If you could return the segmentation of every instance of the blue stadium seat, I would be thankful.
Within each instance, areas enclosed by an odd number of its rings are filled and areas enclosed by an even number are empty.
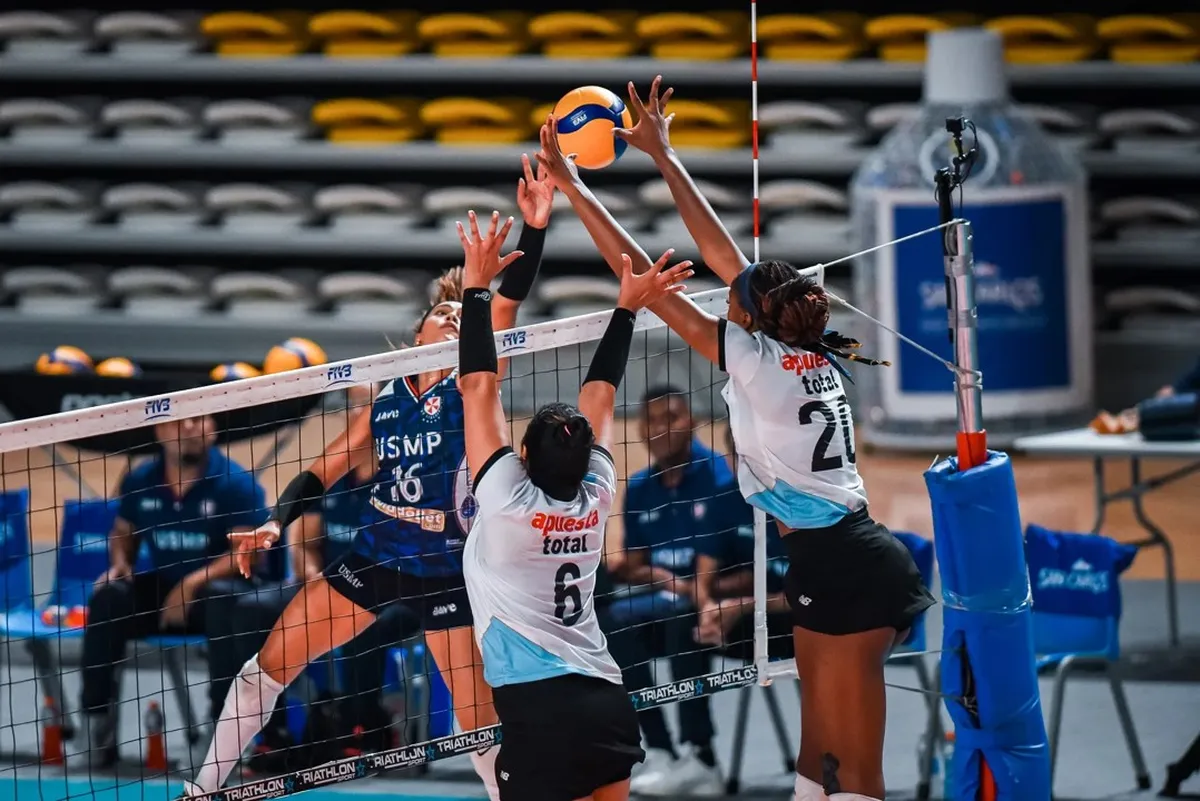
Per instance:
[[[1120,575],[1131,565],[1138,549],[1099,535],[1057,532],[1032,524],[1026,529],[1026,552],[1032,588],[1034,641],[1038,671],[1053,672],[1048,731],[1051,756],[1051,780],[1058,755],[1066,680],[1072,670],[1085,664],[1102,669],[1106,675],[1140,789],[1149,789],[1150,780],[1119,672],[1112,669],[1120,657],[1119,630],[1121,611]]]

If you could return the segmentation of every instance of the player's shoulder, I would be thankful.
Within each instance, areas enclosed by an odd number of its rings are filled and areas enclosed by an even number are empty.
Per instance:
[[[141,489],[146,489],[162,483],[161,475],[163,471],[162,457],[157,456],[130,467],[122,481],[122,486],[124,493]]]
[[[229,458],[217,448],[209,450],[207,476],[216,482],[220,487],[235,489],[242,489],[252,487],[256,484],[257,480],[252,470],[233,459]]]

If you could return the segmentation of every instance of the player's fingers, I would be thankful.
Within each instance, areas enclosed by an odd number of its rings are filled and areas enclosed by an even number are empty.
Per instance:
[[[464,249],[469,249],[472,245],[466,233],[466,231],[461,221],[456,222],[456,226],[459,237]]]
[[[628,141],[632,133],[632,129],[618,128],[613,128],[613,135],[622,140]]]
[[[467,212],[471,235],[471,240],[473,244],[479,244],[482,240],[479,229],[477,216],[473,209]]]
[[[496,248],[502,246],[505,240],[510,233],[514,223],[514,217],[510,215],[501,227],[499,232],[495,236]],[[493,227],[499,217],[499,212],[495,212],[493,220]]]
[[[632,273],[633,269],[632,259],[629,254],[623,253],[621,254],[622,268],[622,277]]]
[[[501,269],[505,268],[525,254],[518,250],[511,253],[505,256],[500,259]]]
[[[662,75],[656,75],[652,81],[649,94],[651,112],[658,113],[660,109],[659,89],[661,84],[662,79]]]
[[[518,198],[521,199],[525,198],[528,192],[526,179],[522,177],[518,181]]]
[[[548,172],[545,163],[539,160],[537,171],[537,180],[539,183],[545,181],[548,176]]]
[[[675,252],[675,248],[669,248],[656,260],[652,266],[652,271],[657,272],[662,271]]]
[[[535,181],[531,163],[528,154],[522,154],[521,160],[524,176],[522,180],[524,184],[531,184]]]
[[[688,261],[684,261],[665,270],[661,274],[661,279],[668,283],[678,282],[692,276],[694,272],[691,268],[692,262]]]
[[[664,91],[659,103],[660,111],[666,106],[672,96],[674,91],[673,87],[669,87]]]
[[[637,91],[633,81],[629,81],[627,86],[631,105],[638,114],[640,118],[645,112],[645,107]]]

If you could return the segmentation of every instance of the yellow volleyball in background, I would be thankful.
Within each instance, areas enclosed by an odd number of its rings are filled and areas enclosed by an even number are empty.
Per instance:
[[[113,357],[101,361],[95,368],[95,373],[101,376],[123,378],[130,378],[140,376],[142,372],[141,368],[129,359],[122,357]]]
[[[309,339],[294,337],[272,348],[266,355],[263,365],[263,373],[268,374],[277,373],[321,364],[326,361],[326,355],[322,348]]]
[[[632,115],[623,101],[611,91],[599,86],[586,86],[571,91],[556,104],[553,113],[556,119],[559,144],[563,153],[569,156],[574,154],[576,166],[586,169],[599,169],[608,166],[621,157],[627,147],[626,142],[613,135],[613,128],[629,128],[633,125]]]
[[[218,365],[211,370],[209,375],[211,380],[215,382],[224,382],[256,377],[262,374],[256,367],[244,362],[232,362]]]
[[[93,368],[93,362],[90,356],[76,346],[57,346],[51,351],[40,356],[35,365],[36,372],[45,375],[62,375],[86,373],[91,372]]]

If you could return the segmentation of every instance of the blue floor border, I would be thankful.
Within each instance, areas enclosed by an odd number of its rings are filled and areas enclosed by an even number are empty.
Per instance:
[[[87,799],[91,801],[172,801],[182,790],[182,781],[145,780],[110,778],[9,776],[0,779],[0,801],[66,801],[70,799]],[[354,783],[337,788],[317,788],[303,792],[302,797],[307,801],[442,801],[479,801],[481,799],[467,796],[410,794],[394,784],[386,789]]]

